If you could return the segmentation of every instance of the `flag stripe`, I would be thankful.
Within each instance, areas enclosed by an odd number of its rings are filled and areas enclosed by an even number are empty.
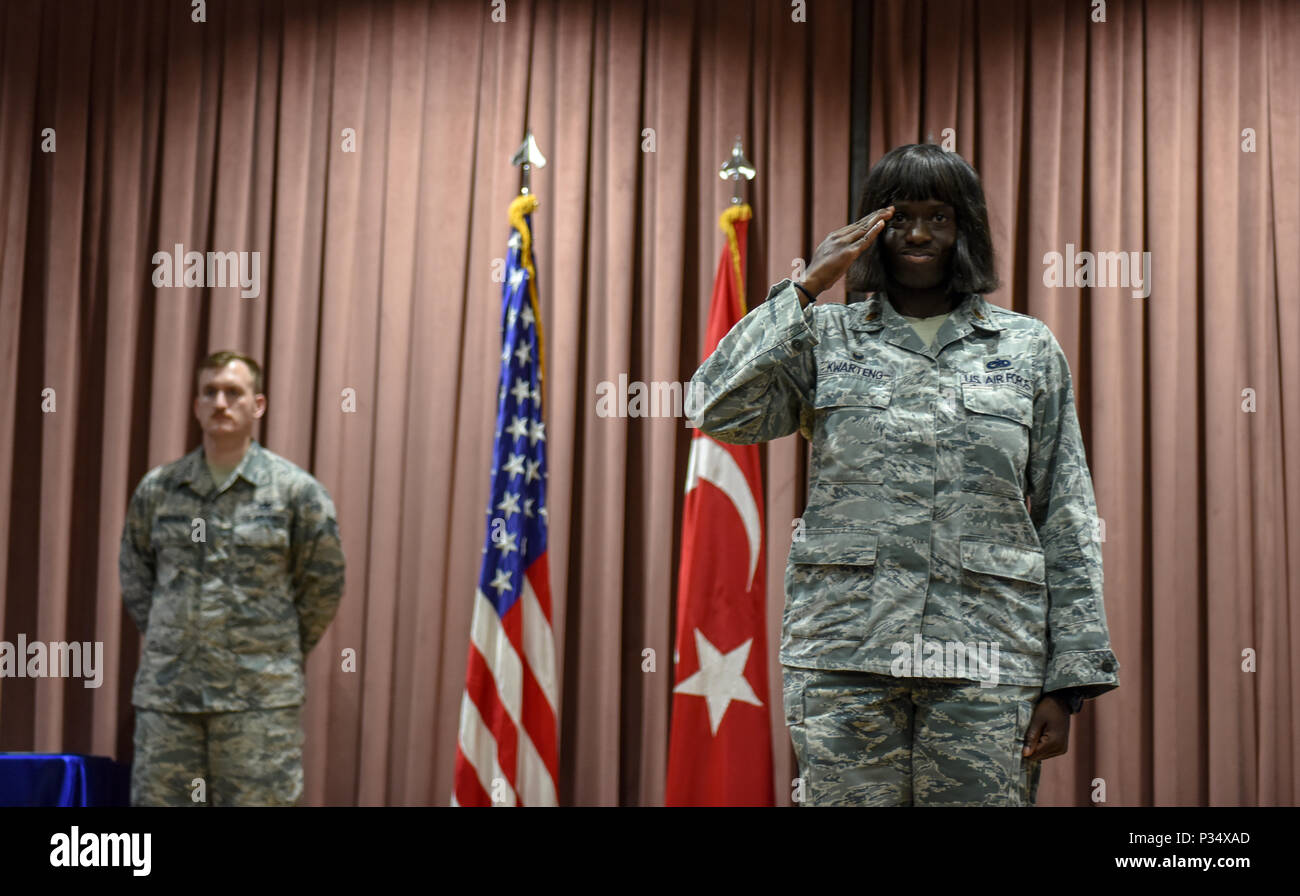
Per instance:
[[[466,690],[477,709],[482,720],[493,737],[496,745],[495,759],[501,774],[512,789],[516,788],[518,729],[500,698],[500,692],[493,685],[492,676],[484,657],[475,647],[470,648]]]
[[[481,591],[476,591],[476,605],[471,633],[471,642],[483,657],[495,683],[500,702],[504,705],[512,722],[517,723],[520,716],[520,705],[522,698],[522,665],[517,652],[503,630],[502,619]]]
[[[542,605],[532,583],[535,572],[531,571],[525,579],[523,601],[523,635],[522,652],[553,714],[557,706],[557,688],[555,678],[556,663],[554,637],[548,612]]]
[[[525,733],[537,743],[556,743],[556,717],[550,698],[545,693],[541,682],[532,672],[540,666],[535,660],[522,665],[520,715],[513,718],[516,724],[521,724]],[[531,584],[525,579],[524,596],[502,618],[502,629],[517,651],[528,639],[528,635],[520,631],[521,626],[527,632],[530,617],[540,616],[540,610],[529,612]],[[553,777],[558,776],[558,762],[556,752],[551,750],[548,755],[540,758]],[[549,626],[546,626],[547,643],[551,644]],[[549,664],[540,668],[554,668]]]
[[[555,789],[556,769],[548,765],[536,748],[532,739],[525,731],[520,738],[519,789],[522,806],[556,806],[558,803]],[[552,723],[551,733],[553,737],[554,727]]]
[[[467,693],[462,701],[455,788],[455,799],[462,806],[488,806],[492,804],[489,792],[493,779],[506,780],[498,762],[496,741]]]

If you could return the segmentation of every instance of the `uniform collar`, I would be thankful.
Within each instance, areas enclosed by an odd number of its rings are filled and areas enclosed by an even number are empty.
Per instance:
[[[883,292],[871,293],[859,306],[853,322],[854,328],[875,332],[883,330],[883,340],[921,354],[930,355],[929,347],[922,344],[921,339],[909,322],[896,310]],[[943,323],[936,336],[940,349],[978,329],[995,333],[1006,328],[994,318],[991,307],[980,294],[971,293],[966,295]]]
[[[207,495],[217,488],[207,467],[202,444],[184,458],[179,482],[187,484],[199,495]],[[268,480],[266,468],[267,462],[264,450],[254,438],[240,463],[233,472],[234,478],[241,478],[255,486],[265,484]]]

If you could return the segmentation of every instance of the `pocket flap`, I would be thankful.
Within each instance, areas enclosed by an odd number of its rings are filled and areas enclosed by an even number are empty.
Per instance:
[[[847,528],[831,528],[813,529],[805,529],[803,541],[792,541],[789,557],[795,563],[860,566],[871,566],[876,563],[877,551],[877,535],[870,530]]]
[[[192,537],[192,530],[193,521],[191,517],[177,514],[160,515],[154,519],[151,529],[151,541],[154,545],[163,546],[188,546],[194,544]]]
[[[1009,419],[1028,427],[1032,427],[1033,404],[1030,396],[1013,387],[1005,386],[986,386],[973,383],[962,383],[962,393],[964,406],[972,412],[993,415]]]
[[[960,543],[962,567],[972,572],[1015,579],[1041,585],[1045,583],[1045,560],[1042,552],[1032,547],[994,543],[963,538]]]
[[[893,377],[875,379],[860,375],[844,374],[821,375],[816,382],[814,401],[814,407],[818,409],[848,406],[888,407],[891,401],[894,384]]]

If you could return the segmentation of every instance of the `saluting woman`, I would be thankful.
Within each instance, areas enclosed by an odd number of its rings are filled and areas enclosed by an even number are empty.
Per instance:
[[[807,504],[790,545],[781,649],[786,717],[801,771],[795,794],[806,805],[1033,805],[1041,760],[1066,753],[1070,716],[1084,701],[1118,686],[1118,665],[1109,645],[1093,490],[1077,419],[1069,367],[1059,344],[1042,321],[989,304],[983,296],[997,287],[985,199],[977,173],[962,157],[933,145],[908,145],[887,152],[868,174],[853,222],[825,237],[799,281],[783,280],[722,341],[693,377],[686,411],[704,432],[723,442],[748,445],[802,431],[812,444]],[[871,293],[865,301],[849,305],[816,301],[845,274],[847,289]]]

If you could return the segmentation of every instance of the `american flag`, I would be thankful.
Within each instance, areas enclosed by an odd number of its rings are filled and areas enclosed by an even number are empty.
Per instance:
[[[531,213],[538,203],[533,195],[517,196],[510,208],[511,231],[502,296],[502,347],[490,492],[481,570],[475,592],[465,694],[462,700],[452,806],[557,805],[558,773],[555,655],[547,555],[546,458],[542,404],[542,345],[531,244]]]

